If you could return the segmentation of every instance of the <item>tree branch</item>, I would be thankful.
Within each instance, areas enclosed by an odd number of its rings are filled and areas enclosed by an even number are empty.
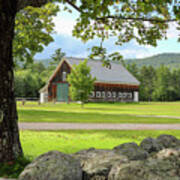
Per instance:
[[[47,3],[53,1],[51,0],[18,0],[17,9],[17,11],[19,11],[24,8],[28,6],[39,7],[40,7],[46,4]]]
[[[174,22],[178,20],[174,19],[169,19],[165,20],[152,18],[138,18],[130,17],[116,16],[105,16],[107,17],[95,18],[98,20],[114,19],[115,19],[130,20],[137,21],[141,21],[154,22],[159,23]]]
[[[83,12],[79,7],[74,4],[69,0],[65,0],[66,2],[79,12],[82,13]]]

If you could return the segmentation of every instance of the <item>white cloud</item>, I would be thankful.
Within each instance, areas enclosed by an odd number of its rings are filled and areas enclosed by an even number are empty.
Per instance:
[[[178,37],[180,33],[180,32],[176,29],[178,25],[176,24],[178,23],[172,22],[174,23],[169,23],[169,28],[167,32],[167,37],[170,38],[178,38]]]
[[[55,30],[57,34],[67,36],[71,36],[72,34],[73,27],[75,24],[75,20],[72,18],[68,17],[64,15],[58,15],[58,16],[53,19],[53,20],[55,24]]]
[[[155,53],[151,52],[144,48],[140,49],[142,48],[138,49],[134,48],[135,49],[129,48],[124,50],[119,50],[119,54],[120,52],[124,57],[125,59],[134,58],[142,58],[149,57],[153,55],[155,55]]]

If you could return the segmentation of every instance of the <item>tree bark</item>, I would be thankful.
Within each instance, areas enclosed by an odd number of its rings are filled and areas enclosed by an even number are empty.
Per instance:
[[[14,94],[14,82],[13,67],[12,46],[14,34],[15,17],[17,10],[17,0],[0,0],[0,163],[4,162],[13,161],[18,157],[22,155],[22,150],[19,139],[19,133],[17,121],[17,115],[16,104]]]

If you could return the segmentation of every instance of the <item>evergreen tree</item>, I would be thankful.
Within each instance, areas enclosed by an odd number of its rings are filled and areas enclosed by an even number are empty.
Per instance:
[[[59,50],[58,48],[52,56],[52,61],[50,63],[51,65],[56,67],[62,59],[64,57],[65,57],[66,54],[63,52],[62,51],[60,47]]]
[[[132,72],[130,73],[138,79],[139,79],[139,69],[136,64],[137,63],[133,63],[129,64],[125,65],[125,66],[129,72]]]
[[[174,87],[171,82],[172,78],[170,70],[166,67],[162,65],[161,67],[157,69],[157,75],[155,80],[154,83],[155,89],[154,87],[153,98],[154,100],[167,101],[172,101],[176,95],[176,91]]]
[[[154,80],[156,77],[156,73],[155,69],[151,66],[147,67],[148,66],[143,66],[140,71],[140,74],[139,79],[141,83],[140,86],[140,100],[147,101],[151,101],[152,99],[152,95],[154,88]]]

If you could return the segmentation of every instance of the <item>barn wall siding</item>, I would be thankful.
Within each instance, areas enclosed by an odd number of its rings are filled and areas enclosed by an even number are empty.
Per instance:
[[[115,87],[115,84],[114,87],[112,87],[107,85],[105,86],[95,86],[94,90],[91,95],[89,99],[89,101],[96,101],[94,102],[102,101],[106,101],[117,102],[115,101],[122,102],[132,102],[134,99],[134,91],[137,91],[138,87],[134,88],[128,87],[130,88]]]

